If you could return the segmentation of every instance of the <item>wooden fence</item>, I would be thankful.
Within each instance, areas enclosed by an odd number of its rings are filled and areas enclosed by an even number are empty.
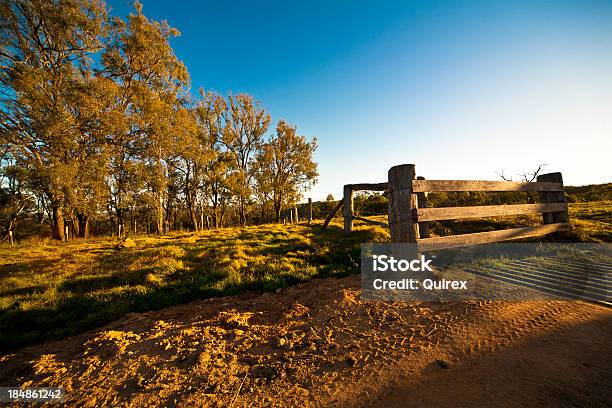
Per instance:
[[[564,189],[561,173],[551,173],[538,176],[536,182],[445,180],[429,180],[415,176],[415,164],[406,164],[393,167],[388,171],[388,183],[375,183],[349,184],[344,186],[344,196],[324,222],[323,229],[327,226],[336,213],[343,207],[344,231],[349,234],[353,227],[353,220],[359,220],[367,223],[384,226],[390,229],[391,241],[395,243],[418,243],[419,249],[425,251],[452,247],[505,241],[549,234],[570,229],[567,204],[563,194]],[[429,221],[448,220],[527,214],[538,213],[543,214],[543,225],[440,237],[430,237],[425,223]],[[505,191],[528,192],[539,192],[540,204],[495,205],[460,207],[428,208],[427,192],[456,192],[458,191],[475,191],[498,192]],[[388,223],[368,219],[353,214],[353,193],[360,190],[381,191],[388,191]]]

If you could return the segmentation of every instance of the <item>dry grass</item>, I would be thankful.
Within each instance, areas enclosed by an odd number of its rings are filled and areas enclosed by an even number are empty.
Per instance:
[[[247,291],[270,291],[298,283],[314,277],[343,276],[358,272],[359,244],[365,241],[385,241],[389,237],[383,229],[361,228],[349,237],[345,237],[338,225],[333,225],[324,233],[320,233],[320,225],[272,225],[223,229],[198,233],[178,233],[160,237],[135,238],[136,248],[116,249],[117,239],[103,238],[86,241],[77,240],[67,243],[36,239],[24,242],[14,247],[0,246],[0,348],[9,349],[35,342],[63,337],[81,332],[115,320],[126,313],[158,309],[200,298],[235,294]]]
[[[271,225],[223,229],[198,233],[177,233],[159,237],[135,237],[136,248],[116,249],[117,239],[109,238],[59,243],[43,239],[31,239],[14,247],[0,246],[0,348],[9,349],[32,343],[68,336],[94,328],[119,318],[126,313],[153,310],[202,298],[236,294],[248,291],[272,291],[316,277],[343,276],[359,271],[360,243],[389,241],[387,230],[356,222],[356,232],[345,237],[337,221],[322,233],[319,225]],[[612,242],[612,201],[570,204],[570,213],[573,229],[572,234],[546,238],[578,242]],[[434,235],[482,231],[540,223],[539,217],[522,216],[431,224]]]

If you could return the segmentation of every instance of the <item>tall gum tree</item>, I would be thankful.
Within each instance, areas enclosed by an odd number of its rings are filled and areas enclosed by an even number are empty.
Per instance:
[[[209,162],[214,158],[214,152],[211,148],[206,137],[196,123],[196,111],[192,109],[182,109],[177,112],[174,127],[175,131],[174,150],[175,156],[168,161],[170,168],[175,174],[174,180],[178,184],[175,189],[182,196],[189,215],[189,219],[192,229],[196,231],[204,224],[198,221],[198,208],[202,208],[200,191],[202,187],[204,170]]]
[[[253,177],[256,171],[252,161],[264,142],[264,138],[271,121],[271,117],[260,104],[247,94],[240,94],[236,96],[229,95],[228,114],[227,121],[222,140],[223,144],[234,161],[235,165],[235,171],[233,175],[234,183],[233,188],[238,200],[239,222],[243,226],[247,224],[246,213],[253,191]]]
[[[259,190],[271,192],[276,221],[279,222],[283,206],[297,202],[308,185],[315,183],[318,176],[317,165],[312,158],[317,147],[317,141],[314,137],[310,142],[303,136],[298,135],[296,127],[282,120],[277,123],[276,132],[267,143],[263,144],[256,160],[256,179]]]
[[[2,107],[0,111],[0,136],[2,144],[10,144],[37,176],[42,195],[48,200],[52,238],[64,239],[64,221],[67,197],[71,192],[71,175],[75,166],[73,152],[77,147],[76,135],[83,129],[70,104],[74,99],[74,93],[90,64],[90,56],[102,48],[107,26],[107,11],[102,2],[82,0],[60,1],[36,0],[0,0],[0,95]]]
[[[183,103],[189,86],[190,80],[186,67],[175,55],[168,40],[180,33],[165,22],[150,21],[142,12],[142,5],[136,2],[136,13],[128,16],[126,24],[116,18],[113,25],[115,33],[112,43],[103,55],[104,75],[116,81],[123,88],[121,104],[127,123],[127,132],[116,136],[116,154],[113,160],[115,172],[111,179],[114,192],[118,223],[123,224],[126,205],[124,197],[136,191],[134,186],[127,183],[138,184],[140,180],[144,180],[151,198],[150,203],[155,212],[154,221],[158,234],[164,231],[164,201],[167,197],[168,169],[168,159],[173,156],[173,142],[180,131],[176,126],[182,126],[175,119],[185,107]],[[147,172],[128,173],[129,169],[134,170],[142,170],[141,166],[132,166],[130,162],[135,160],[144,163]]]
[[[88,75],[75,88],[74,99],[71,103],[71,108],[80,125],[79,131],[75,135],[75,143],[76,147],[72,153],[73,173],[72,182],[73,186],[68,195],[67,203],[71,210],[73,234],[88,239],[90,231],[89,225],[91,220],[102,211],[103,205],[107,200],[108,191],[106,187],[106,182],[109,172],[109,162],[112,151],[108,136],[116,133],[115,127],[117,114],[115,101],[118,95],[118,88],[114,82],[100,76]]]
[[[236,162],[232,157],[223,144],[223,136],[226,131],[228,112],[228,105],[223,96],[213,92],[200,90],[201,97],[196,106],[195,112],[198,129],[197,137],[200,144],[204,144],[212,156],[202,171],[202,192],[210,209],[210,213],[213,229],[221,226],[224,213],[232,195],[231,174]]]

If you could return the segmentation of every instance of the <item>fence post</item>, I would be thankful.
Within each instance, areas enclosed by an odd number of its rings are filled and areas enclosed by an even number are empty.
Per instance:
[[[392,243],[416,243],[418,235],[418,225],[413,220],[413,210],[417,208],[417,200],[416,195],[412,191],[412,181],[415,177],[415,164],[405,164],[392,167],[388,173],[388,186],[389,190],[388,207],[388,216],[391,238]]]
[[[349,184],[344,185],[343,196],[343,208],[344,228],[344,232],[348,234],[352,231],[353,225],[352,214],[353,216],[353,193],[352,186]]]
[[[308,224],[310,225],[312,224],[313,214],[313,207],[312,198],[308,198]]]
[[[540,198],[543,203],[567,203],[564,195],[564,191],[554,191],[552,192],[540,192],[539,194]],[[566,211],[547,213],[543,213],[543,220],[544,224],[569,222],[569,216],[567,210]],[[537,182],[554,182],[563,184],[562,174],[559,171],[554,173],[542,174],[537,177]]]
[[[418,230],[418,234],[417,238],[426,238],[430,237],[429,226],[427,222],[419,222],[417,225]],[[428,208],[428,199],[427,194],[429,193],[423,192],[416,193],[417,199],[417,208]],[[425,180],[425,177],[421,176],[417,176],[417,180]]]

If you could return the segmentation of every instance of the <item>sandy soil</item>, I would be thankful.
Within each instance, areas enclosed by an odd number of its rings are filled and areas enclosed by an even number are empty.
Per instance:
[[[57,342],[27,348],[0,356],[0,386],[63,386],[67,391],[67,404],[73,406],[305,406],[438,406],[451,407],[484,406],[507,407],[542,406],[610,406],[612,399],[612,310],[583,302],[489,302],[405,303],[360,302],[358,276],[341,279],[316,280],[275,294],[253,294],[201,301],[144,314],[132,314],[104,328]]]

